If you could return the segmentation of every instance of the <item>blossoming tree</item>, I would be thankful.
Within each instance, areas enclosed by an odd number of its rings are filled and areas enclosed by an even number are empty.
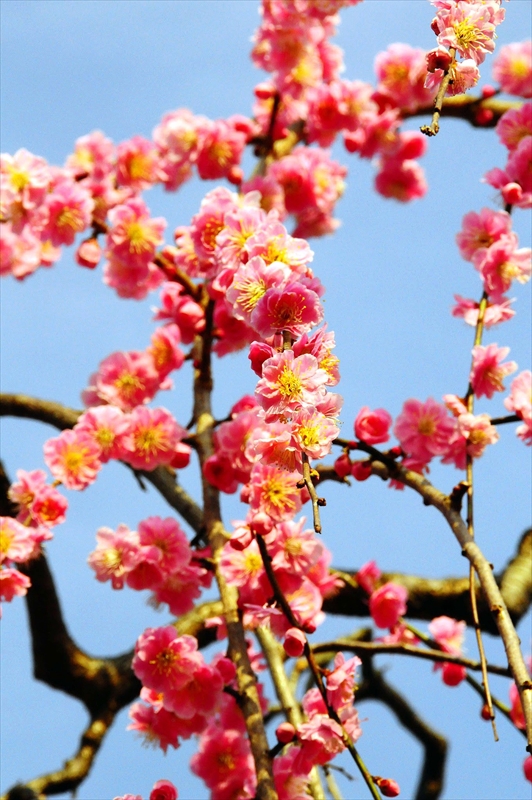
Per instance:
[[[498,508],[522,477],[497,462],[497,450],[515,431],[520,454],[532,442],[531,373],[507,356],[519,349],[504,326],[495,343],[492,329],[514,319],[513,298],[530,277],[530,254],[516,232],[531,205],[532,73],[530,42],[494,46],[506,13],[500,1],[439,0],[414,6],[427,28],[424,49],[394,43],[376,56],[374,83],[342,77],[343,53],[332,41],[341,18],[363,12],[358,0],[264,0],[251,59],[264,74],[256,86],[249,116],[231,112],[215,120],[182,107],[164,114],[151,134],[113,141],[98,129],[79,138],[61,167],[25,149],[1,156],[2,273],[29,288],[72,247],[82,279],[96,285],[100,268],[105,289],[122,310],[154,319],[149,342],[96,355],[82,391],[83,410],[66,401],[58,374],[55,400],[20,394],[2,394],[1,415],[53,425],[58,431],[41,437],[39,459],[32,464],[7,463],[2,473],[1,590],[5,602],[27,603],[35,677],[81,701],[90,715],[77,751],[64,765],[6,788],[9,800],[61,794],[82,786],[121,709],[129,707],[129,727],[169,756],[149,785],[150,800],[191,796],[182,786],[184,742],[194,744],[189,766],[213,798],[375,797],[399,795],[398,775],[387,772],[385,754],[396,735],[383,723],[379,748],[365,749],[365,700],[386,706],[423,747],[422,765],[411,794],[424,799],[442,796],[447,746],[436,719],[425,721],[412,700],[395,688],[382,663],[434,664],[430,693],[468,691],[494,739],[511,737],[527,779],[532,779],[532,685],[515,627],[529,608],[531,535],[506,543],[495,573],[488,533]],[[400,405],[393,409],[383,387],[375,403],[369,372],[356,374],[358,404],[346,415],[340,390],[365,341],[355,340],[342,348],[334,316],[327,263],[320,263],[322,236],[339,237],[337,209],[354,158],[370,163],[376,195],[411,212],[410,201],[431,204],[419,159],[453,131],[453,116],[479,138],[496,137],[502,148],[483,178],[491,189],[474,209],[447,184],[444,212],[460,203],[455,250],[473,277],[471,299],[456,293],[452,314],[464,324],[460,368],[444,379],[440,397],[431,384],[418,397],[399,381]],[[84,497],[93,499],[111,471],[146,492],[138,517],[107,518],[100,506],[86,568],[113,598],[146,591],[161,616],[134,615],[135,639],[122,655],[91,656],[80,634],[75,642],[65,620],[47,561]],[[430,568],[422,578],[399,566],[391,538],[379,549],[376,510],[370,510],[371,547],[363,546],[357,506],[385,493],[390,509],[420,497],[423,514],[441,517],[439,533],[469,565],[452,579]],[[188,219],[174,206],[163,218],[152,214],[149,190],[185,191],[192,177],[209,182]],[[371,262],[337,286],[351,293],[341,319],[363,294]],[[497,464],[496,497],[482,489],[482,465],[491,458]],[[408,341],[409,359],[421,359],[422,345]],[[437,565],[446,546],[435,539],[430,546]],[[440,223],[441,210],[422,236],[429,240]],[[435,260],[429,244],[429,261],[415,266],[420,277]],[[101,635],[113,618],[91,621]],[[484,59],[495,51],[490,84]],[[467,626],[473,632],[467,656],[463,648]],[[369,172],[357,200],[371,192]],[[394,539],[416,535],[410,523]],[[353,617],[365,618],[364,628],[353,628]],[[121,508],[115,489],[107,501]],[[373,219],[374,240],[383,233]]]

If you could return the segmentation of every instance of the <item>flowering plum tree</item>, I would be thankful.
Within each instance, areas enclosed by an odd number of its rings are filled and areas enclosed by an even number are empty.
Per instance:
[[[98,129],[80,137],[60,167],[24,148],[1,156],[1,272],[27,289],[72,246],[82,279],[97,283],[97,269],[114,304],[155,321],[148,343],[96,354],[81,390],[82,410],[67,402],[58,373],[54,400],[12,392],[1,395],[1,416],[37,421],[57,429],[41,436],[38,461],[6,463],[1,472],[0,593],[5,603],[26,601],[35,677],[81,701],[90,716],[77,750],[64,764],[6,786],[6,800],[32,800],[79,790],[127,707],[129,729],[169,757],[149,782],[149,800],[193,797],[183,780],[184,751],[202,792],[216,800],[396,797],[401,776],[389,770],[386,754],[399,734],[378,714],[384,705],[422,747],[422,765],[407,791],[420,800],[443,796],[447,747],[436,718],[426,723],[414,700],[394,687],[381,662],[434,668],[429,691],[443,705],[449,692],[468,692],[493,739],[510,739],[518,771],[532,781],[532,679],[516,629],[532,601],[532,532],[502,549],[508,565],[495,571],[488,533],[523,477],[496,458],[515,430],[518,456],[532,443],[531,372],[509,358],[505,325],[494,343],[492,328],[514,319],[513,298],[531,276],[531,250],[520,245],[518,229],[532,204],[532,48],[529,42],[494,45],[505,15],[501,0],[434,0],[414,7],[426,20],[425,48],[393,43],[375,57],[375,81],[343,78],[343,51],[331,41],[343,16],[362,12],[361,0],[263,0],[251,52],[253,65],[267,74],[255,86],[251,111],[212,119],[182,107],[164,114],[151,134],[113,141]],[[370,374],[355,369],[362,340],[337,349],[349,327],[333,332],[334,302],[320,241],[340,236],[337,212],[352,155],[369,163],[378,200],[411,212],[414,199],[430,205],[420,157],[465,126],[477,137],[497,137],[500,159],[478,174],[490,188],[483,205],[472,208],[449,182],[431,224],[459,203],[455,256],[470,264],[473,298],[456,293],[452,313],[464,326],[459,367],[443,377],[441,397],[431,383],[416,394],[389,369],[376,402]],[[82,566],[118,608],[123,596],[148,591],[150,608],[133,614],[134,637],[121,655],[91,656],[68,628],[48,561],[85,497],[93,498],[99,514]],[[432,566],[419,578],[396,553],[428,524],[406,522],[378,544],[381,522],[373,508],[358,527],[352,509],[386,493],[387,509],[422,500],[422,513],[467,565],[457,577],[442,577],[445,543],[432,539]],[[192,177],[210,182],[188,218],[174,208],[158,218],[151,210],[149,190],[185,193]],[[107,475],[146,492],[135,519],[113,489],[104,504],[98,492]],[[373,261],[336,286],[351,296],[338,320],[361,298]],[[440,359],[403,331],[409,360]],[[433,256],[429,247],[426,262],[416,265],[418,309]],[[339,391],[350,368],[355,372],[357,402],[345,402]],[[91,622],[99,636],[120,623],[109,614]],[[373,717],[382,721],[377,747],[365,748]],[[128,784],[116,800],[138,800],[146,788]],[[395,312],[376,298],[373,323]],[[483,465],[492,458],[496,477],[486,492]],[[468,630],[477,653],[466,655],[464,645]],[[487,82],[485,59],[492,54],[492,84]],[[366,618],[365,628],[352,630],[353,617]],[[6,462],[17,454],[17,441],[6,448]],[[398,383],[392,403],[385,394],[390,382]],[[462,710],[455,726],[473,724]],[[359,709],[372,700],[367,720]],[[489,771],[489,741],[482,753]],[[373,219],[374,240],[383,233]]]

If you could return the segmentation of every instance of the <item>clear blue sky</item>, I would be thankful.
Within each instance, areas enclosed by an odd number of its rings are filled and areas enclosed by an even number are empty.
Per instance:
[[[255,0],[105,0],[5,0],[2,4],[2,151],[12,153],[22,146],[61,165],[77,137],[97,128],[117,142],[137,133],[148,137],[164,112],[180,107],[214,118],[250,112],[253,86],[262,78],[249,60],[250,37],[259,20]],[[505,152],[493,132],[473,131],[460,121],[446,121],[423,161],[430,188],[426,199],[406,206],[379,198],[372,190],[373,168],[337,147],[334,154],[349,167],[347,191],[336,211],[343,225],[334,237],[313,241],[315,270],[327,288],[325,317],[336,334],[341,361],[345,435],[349,436],[359,406],[384,406],[395,416],[407,397],[440,399],[445,392],[465,392],[473,331],[449,315],[454,293],[476,297],[481,290],[475,271],[460,258],[453,239],[464,213],[497,202],[493,190],[479,181],[486,170],[504,163]],[[22,284],[6,279],[2,285],[2,390],[24,392],[80,407],[79,393],[102,358],[116,350],[144,349],[153,328],[150,309],[157,297],[140,302],[120,300],[102,284],[100,275],[75,267],[69,251],[52,270],[41,270]],[[166,623],[167,616],[147,608],[144,593],[117,592],[95,581],[85,562],[98,527],[126,522],[132,529],[146,516],[170,513],[156,493],[143,494],[120,464],[110,464],[93,487],[80,494],[69,492],[70,514],[48,549],[69,628],[81,646],[95,655],[113,655],[129,648],[143,628]],[[434,577],[465,574],[465,562],[443,520],[410,492],[394,493],[375,479],[349,488],[328,485],[323,534],[338,566],[355,567],[374,557],[381,567]],[[479,700],[466,685],[448,690],[425,662],[414,663],[398,658],[380,659],[391,682],[406,694],[428,722],[452,740],[445,800],[526,800],[531,792],[521,775],[524,741],[503,718],[499,723],[501,741],[494,745],[489,726],[479,720]],[[74,752],[86,713],[78,703],[33,681],[24,606],[21,600],[5,607],[2,623],[2,789],[57,767]],[[497,570],[511,557],[518,537],[530,521],[530,453],[506,426],[499,442],[477,466],[477,538]],[[200,800],[208,795],[203,784],[188,775],[189,745],[167,755],[142,748],[133,734],[125,732],[127,712],[121,712],[78,799],[104,800],[129,791],[147,796],[154,781],[164,776],[177,783],[182,800]],[[423,0],[369,0],[344,12],[337,42],[345,49],[346,77],[372,81],[374,56],[393,41],[432,48],[432,7]],[[378,705],[363,704],[360,716],[367,718],[359,749],[373,772],[394,777],[401,783],[404,799],[411,798],[420,755],[419,748]],[[2,423],[3,458],[9,472],[42,467],[42,442],[55,432],[37,423],[10,420]],[[487,341],[509,346],[521,370],[530,366],[530,290],[517,286],[516,318],[488,335]],[[170,230],[189,221],[209,185],[194,182],[172,195],[156,190],[145,195],[154,216],[166,215]],[[217,364],[215,410],[221,417],[239,395],[253,390],[254,379],[244,356],[233,356]],[[530,37],[530,3],[512,0],[497,45]],[[191,407],[187,369],[177,375],[177,391],[156,400],[172,408],[185,424]],[[433,468],[434,483],[448,492],[460,476],[453,468]],[[530,219],[517,210],[514,223],[523,247],[530,245]],[[368,796],[359,779],[343,788],[347,800]],[[323,635],[358,628],[358,621],[335,620]],[[502,646],[486,637],[489,654],[495,663],[503,663]],[[477,407],[495,416],[504,412],[501,397]],[[233,497],[225,505],[227,521],[244,513]],[[530,614],[520,630],[525,652],[530,648]],[[183,484],[195,493],[197,482],[191,470],[183,474]],[[494,691],[507,700],[507,683],[494,681]],[[490,80],[490,60],[482,68],[484,80]]]

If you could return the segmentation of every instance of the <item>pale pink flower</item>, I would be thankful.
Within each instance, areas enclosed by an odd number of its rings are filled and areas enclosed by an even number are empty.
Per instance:
[[[46,161],[24,149],[20,149],[12,156],[4,152],[0,157],[0,176],[1,200],[0,207],[2,216],[8,219],[20,216],[24,218],[26,214],[41,205],[44,201],[51,178],[51,172]],[[20,206],[22,212],[17,210],[16,206]]]
[[[116,176],[118,185],[128,187],[137,192],[148,188],[157,182],[163,179],[164,175],[161,169],[158,152],[153,142],[140,136],[133,136],[130,140],[124,141],[117,146]]]
[[[252,510],[264,512],[270,516],[276,521],[280,521],[291,518],[301,509],[302,501],[302,491],[297,486],[301,476],[297,473],[291,473],[270,464],[257,463],[253,466],[248,487],[248,498]]]
[[[184,362],[185,356],[179,345],[181,341],[181,332],[178,324],[168,324],[168,325],[157,328],[151,336],[151,345],[148,349],[148,353],[151,355],[155,367],[161,378],[165,378],[169,373],[175,370],[180,369]]]
[[[414,111],[421,105],[429,104],[433,95],[423,87],[427,71],[424,49],[415,48],[404,44],[396,43],[388,46],[387,50],[378,54],[375,59],[374,67],[378,80],[377,91],[389,98],[399,108]]]
[[[355,675],[356,668],[362,664],[361,660],[355,656],[346,661],[343,653],[337,653],[334,660],[334,669],[327,676],[327,698],[328,702],[336,711],[340,711],[345,706],[352,705],[354,693]]]
[[[532,97],[532,41],[528,40],[520,43],[512,43],[501,48],[493,64],[493,79],[501,84],[501,89],[506,93],[527,98]]]
[[[146,629],[137,640],[135,647],[135,655],[132,662],[132,666],[135,673],[144,686],[163,693],[183,688],[190,680],[192,673],[203,664],[203,659],[197,648],[197,641],[194,637],[187,635],[179,636],[175,628],[170,626]]]
[[[163,408],[150,409],[142,406],[137,406],[131,413],[129,430],[124,439],[124,460],[136,469],[151,470],[160,465],[166,465],[171,463],[176,445],[187,435],[187,431],[179,425],[169,411]]]
[[[109,287],[114,289],[120,298],[142,300],[164,282],[164,273],[152,262],[134,267],[110,254],[103,271],[103,282]]]
[[[279,222],[278,215],[271,211],[245,243],[245,251],[251,259],[256,256],[260,256],[267,265],[275,262],[279,262],[289,267],[292,272],[303,275],[313,259],[313,252],[307,242],[303,239],[289,235],[284,225]]]
[[[281,414],[286,414],[299,408],[304,405],[315,406],[317,399],[325,394],[324,387],[328,380],[328,376],[325,370],[320,369],[317,360],[313,355],[305,354],[295,358],[292,350],[286,350],[265,361],[263,365],[263,377],[257,383],[256,396],[269,417]]]
[[[302,530],[306,519],[303,517],[297,522],[290,520],[278,523],[273,529],[264,536],[272,561],[272,565],[276,572],[285,571],[291,575],[306,576],[317,561],[321,554],[321,548],[312,529]]]
[[[338,437],[340,429],[333,421],[319,411],[309,408],[302,408],[292,414],[291,421],[293,427],[292,434],[294,440],[303,453],[314,459],[324,458],[330,451],[332,441]]]
[[[225,213],[224,218],[225,225],[216,238],[215,256],[218,262],[226,267],[237,269],[240,265],[246,252],[245,248],[246,244],[266,218],[266,213],[260,208],[248,205]]]
[[[498,303],[488,301],[484,314],[484,326],[487,330],[494,325],[507,321],[515,315],[515,311],[509,307],[514,300],[504,298],[500,295]],[[462,318],[466,324],[476,327],[478,319],[480,302],[470,299],[464,298],[456,293],[454,296],[456,303],[451,310],[452,316]]]
[[[269,598],[272,592],[266,577],[262,558],[257,543],[254,539],[244,550],[235,550],[229,543],[223,548],[220,564],[220,568],[228,584],[238,587],[242,603],[247,601],[259,604],[265,603]]]
[[[190,562],[192,554],[186,535],[177,522],[171,518],[162,518],[155,516],[146,519],[139,523],[138,529],[139,539],[142,546],[155,547],[159,552],[158,566],[166,576],[178,571]]]
[[[372,593],[369,599],[369,607],[370,613],[376,625],[382,628],[393,628],[397,623],[400,617],[404,615],[407,609],[407,604],[408,592],[405,587],[392,582],[388,582]]]
[[[423,197],[428,189],[422,167],[414,160],[400,160],[393,157],[383,159],[380,169],[375,178],[375,187],[377,192],[387,198],[393,198],[402,202],[406,202]]]
[[[104,405],[92,407],[80,416],[73,430],[88,433],[100,448],[99,458],[102,463],[106,463],[111,459],[120,459],[124,454],[124,437],[129,432],[130,422],[129,416],[115,406]]]
[[[446,96],[453,96],[465,93],[476,85],[480,77],[480,73],[478,67],[473,59],[467,59],[463,61],[451,63],[448,71],[451,77],[446,92]],[[425,81],[425,87],[433,92],[438,89],[444,76],[443,69],[437,69],[428,74]]]
[[[153,359],[145,352],[133,351],[129,352],[116,352],[107,357],[100,363],[98,372],[90,378],[89,397],[84,392],[82,398],[91,405],[99,405],[103,402],[116,406],[124,411],[129,411],[141,404],[149,402],[161,387],[161,379],[153,364]]]
[[[477,345],[472,349],[473,359],[470,380],[476,397],[486,396],[489,400],[496,391],[504,391],[503,378],[517,370],[517,363],[512,361],[501,363],[511,349],[506,347],[500,348],[494,343],[487,346]]]
[[[532,135],[532,103],[525,103],[519,108],[512,108],[503,114],[496,126],[496,132],[501,142],[510,150],[514,150],[525,137]]]
[[[462,256],[465,260],[472,261],[477,252],[484,251],[504,236],[511,234],[512,221],[510,215],[505,211],[494,211],[488,208],[484,208],[478,213],[471,211],[463,217],[461,230],[456,236],[456,241]]]
[[[205,180],[211,180],[226,177],[231,179],[235,169],[239,165],[247,138],[246,133],[238,130],[226,120],[210,121],[201,131],[196,164],[198,171],[199,177]]]
[[[8,491],[8,496],[10,500],[18,506],[18,511],[17,518],[21,523],[28,524],[32,520],[31,507],[37,493],[46,486],[47,476],[43,470],[34,470],[30,472],[20,469],[16,472],[18,482],[12,484]]]
[[[132,531],[124,524],[119,524],[116,531],[106,527],[101,528],[96,532],[97,548],[88,556],[88,564],[95,571],[97,580],[101,582],[111,581],[113,589],[122,589],[127,575],[138,564],[141,557],[139,537],[137,531]]]
[[[294,282],[281,289],[274,288],[266,291],[253,310],[250,322],[251,326],[263,337],[268,337],[282,331],[288,331],[294,336],[299,336],[306,332],[323,320],[323,308],[317,294],[298,282]]]
[[[18,280],[22,280],[36,271],[41,264],[43,244],[25,227],[20,234],[15,233],[9,223],[3,223],[0,227],[0,275],[4,276],[10,274]]]
[[[65,168],[74,179],[80,180],[90,176],[93,180],[100,181],[109,175],[113,167],[115,155],[115,147],[112,141],[104,136],[101,131],[96,130],[76,140],[73,153],[69,155],[66,161]]]
[[[0,563],[7,561],[13,561],[19,563],[27,561],[34,551],[34,540],[32,535],[33,529],[27,527],[11,517],[0,517]]]
[[[10,603],[15,596],[25,596],[31,585],[31,580],[25,575],[15,568],[5,567],[0,570],[0,599]]]
[[[304,767],[296,768],[296,760],[298,756],[298,747],[292,747],[286,753],[275,758],[273,764],[273,770],[275,785],[279,800],[307,800],[308,795],[309,771]]]
[[[286,423],[275,421],[267,424],[257,425],[246,442],[246,454],[252,462],[260,461],[277,466],[289,472],[297,470],[301,471],[301,452],[293,437],[293,427],[291,423]]]
[[[250,324],[252,313],[261,299],[269,289],[281,289],[290,281],[291,271],[286,265],[279,262],[273,262],[267,265],[260,256],[254,256],[245,263],[240,265],[236,271],[232,282],[225,295],[225,301],[231,313]]]
[[[446,11],[441,10],[433,22],[439,44],[448,48],[455,48],[464,59],[472,58],[477,65],[484,61],[486,54],[493,52],[495,48],[495,25],[492,21],[492,13],[483,5],[459,0]]]
[[[163,233],[167,222],[162,218],[150,218],[148,208],[141,198],[134,197],[110,210],[108,215],[110,224],[106,240],[107,248],[105,256],[122,261],[130,268],[135,268],[146,266],[154,258],[157,246],[161,245],[163,241]]]
[[[504,235],[486,250],[478,250],[473,256],[473,263],[480,272],[486,290],[495,302],[500,301],[501,295],[509,289],[513,280],[523,284],[529,280],[531,272],[531,250],[527,248],[516,249],[516,237],[512,235]]]
[[[424,403],[415,399],[407,400],[404,404],[403,409],[396,421],[394,428],[394,433],[400,443],[403,450],[417,460],[424,462],[430,461],[432,457],[444,454],[446,450],[450,436],[454,431],[454,421],[448,416],[444,406],[430,398]]]
[[[43,242],[49,240],[53,246],[68,245],[73,244],[76,234],[88,228],[91,222],[94,205],[93,199],[84,187],[65,178],[56,185],[40,207],[37,213],[39,222],[35,222],[38,228],[40,237]]]
[[[95,481],[101,467],[100,454],[100,448],[89,434],[83,431],[64,430],[58,437],[50,439],[45,443],[43,449],[45,462],[56,480],[61,481],[67,489],[82,490]]]
[[[454,463],[458,469],[465,469],[466,463],[466,454],[473,458],[478,458],[482,456],[487,445],[495,443],[500,437],[495,427],[491,423],[489,415],[485,414],[475,415],[468,413],[463,413],[458,416],[456,431],[449,441],[449,450],[442,459],[442,463]]]
[[[383,443],[389,440],[389,429],[392,423],[392,416],[384,409],[376,409],[372,412],[368,406],[363,406],[356,417],[354,424],[354,431],[357,438],[371,445]]]
[[[432,620],[429,624],[428,628],[432,637],[440,646],[445,652],[460,655],[462,651],[462,645],[465,637],[466,623],[462,621],[458,621],[447,616],[440,616]]]
[[[205,314],[200,305],[184,293],[184,289],[180,284],[173,282],[164,282],[161,294],[161,308],[156,310],[154,319],[175,322],[179,327],[183,343],[188,344],[192,342],[196,334],[202,332],[205,327]]]
[[[305,723],[301,724],[298,728],[298,735],[302,745],[297,765],[300,769],[305,765],[309,767],[315,765],[324,765],[345,749],[342,733],[342,729],[338,723],[331,719],[325,714],[316,714]]]

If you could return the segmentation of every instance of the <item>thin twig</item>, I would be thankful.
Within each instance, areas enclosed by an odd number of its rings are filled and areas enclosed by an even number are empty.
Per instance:
[[[441,113],[444,99],[448,86],[452,79],[452,71],[454,67],[456,50],[455,48],[449,48],[449,54],[451,58],[451,62],[445,71],[434,102],[434,108],[431,125],[424,125],[420,127],[421,132],[430,137],[436,135],[439,130],[439,120]]]

